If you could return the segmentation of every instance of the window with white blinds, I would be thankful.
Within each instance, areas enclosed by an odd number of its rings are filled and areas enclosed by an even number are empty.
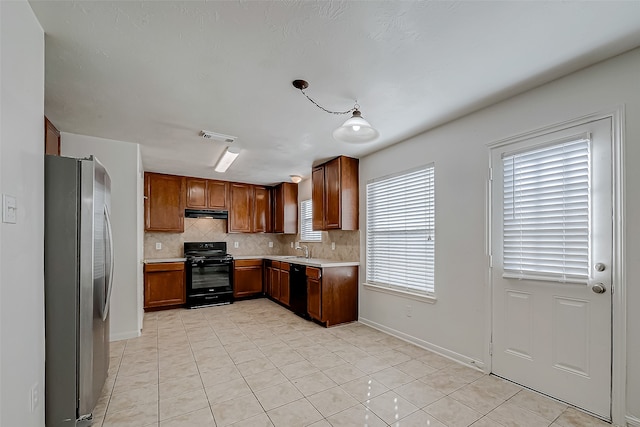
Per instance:
[[[321,231],[313,231],[312,224],[312,199],[301,201],[301,215],[300,227],[301,241],[307,242],[322,241],[322,236]]]
[[[562,282],[585,282],[589,275],[590,187],[590,140],[588,136],[522,152],[503,156],[504,193],[503,198],[503,260],[505,277],[550,280]]]
[[[367,218],[366,229],[366,275],[367,283],[404,291],[430,294],[434,293],[435,219],[434,198],[434,164],[398,174],[374,180],[367,184],[366,193]]]

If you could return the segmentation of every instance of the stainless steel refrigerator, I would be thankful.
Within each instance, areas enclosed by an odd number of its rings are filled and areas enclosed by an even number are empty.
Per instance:
[[[45,377],[45,421],[47,427],[91,425],[92,412],[99,398],[106,379],[109,366],[109,304],[113,274],[113,250],[110,217],[110,178],[104,167],[94,157],[79,159],[46,155],[45,160],[45,343],[46,354]]]

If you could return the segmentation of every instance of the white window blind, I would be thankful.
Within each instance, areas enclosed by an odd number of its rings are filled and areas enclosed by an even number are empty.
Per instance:
[[[435,220],[434,198],[434,166],[431,164],[421,168],[368,182],[366,192],[367,201],[366,248],[366,274],[368,283],[410,292],[427,293],[434,293]]]
[[[312,228],[312,199],[301,201],[301,216],[300,227],[301,241],[311,242],[314,241],[322,241],[322,236],[321,231],[314,231]]]
[[[559,281],[584,282],[589,274],[590,172],[590,140],[585,137],[523,152],[503,156],[504,195],[503,218],[503,247],[504,277],[511,277]]]

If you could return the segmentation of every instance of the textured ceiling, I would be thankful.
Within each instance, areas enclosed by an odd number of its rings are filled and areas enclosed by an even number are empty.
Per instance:
[[[341,154],[360,157],[462,115],[585,66],[640,45],[640,1],[533,1],[494,2],[488,1],[181,1],[31,1],[31,5],[46,33],[46,85],[45,113],[61,131],[140,143],[145,170],[267,184],[287,180],[290,174],[309,176],[312,163]],[[290,85],[297,77],[311,82],[307,93],[329,109],[347,110],[358,100],[364,117],[380,131],[381,137],[372,143],[355,145],[334,141],[330,133],[349,116],[330,115],[316,108]],[[224,175],[212,170],[226,144],[201,139],[198,132],[203,129],[236,136],[242,154]]]

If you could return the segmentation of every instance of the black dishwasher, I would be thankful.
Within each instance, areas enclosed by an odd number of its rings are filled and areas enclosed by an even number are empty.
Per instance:
[[[292,264],[290,266],[290,299],[289,301],[291,310],[296,314],[306,319],[309,319],[307,308],[307,295],[306,272],[306,266],[302,265]]]

